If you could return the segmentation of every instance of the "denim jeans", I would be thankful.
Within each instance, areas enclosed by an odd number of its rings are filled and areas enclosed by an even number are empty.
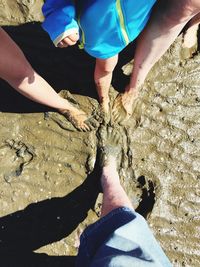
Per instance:
[[[164,267],[170,267],[172,266],[162,249],[154,237],[145,219],[135,211],[125,207],[121,207],[112,211],[107,215],[85,229],[81,236],[80,245],[76,263],[76,267],[133,267],[147,266]]]

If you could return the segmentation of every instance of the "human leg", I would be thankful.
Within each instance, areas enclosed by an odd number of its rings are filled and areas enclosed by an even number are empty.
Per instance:
[[[29,63],[20,49],[12,40],[4,30],[0,28],[0,38],[1,42],[0,47],[0,78],[6,80],[9,84],[23,95],[32,100],[37,102],[57,109],[61,111],[66,110],[68,111],[68,117],[77,129],[89,130],[89,126],[84,122],[87,120],[87,116],[84,111],[79,110],[75,107],[68,101],[59,96],[53,89],[41,76],[36,73]]]
[[[103,167],[101,179],[102,188],[103,192],[103,200],[102,204],[101,217],[102,217],[106,215],[111,211],[117,208],[122,207],[129,207],[130,209],[134,209],[128,197],[120,183],[119,176],[116,168],[116,160],[114,156],[110,156],[107,165]]]
[[[126,119],[126,116],[119,116],[119,114],[124,114],[124,110],[126,111],[126,115],[130,113],[134,101],[138,94],[137,92],[138,88],[142,85],[148,73],[153,66],[160,58],[174,41],[183,28],[187,23],[191,19],[200,12],[200,1],[196,0],[171,0],[169,1],[159,0],[152,13],[148,23],[143,31],[140,35],[137,41],[137,46],[135,55],[134,60],[134,67],[129,85],[127,86],[123,95],[120,100],[120,106],[119,103],[119,99],[116,100],[116,103],[113,108],[113,116],[114,120],[118,121]]]
[[[117,63],[118,59],[118,55],[115,56],[107,59],[96,59],[96,63],[95,67],[94,78],[98,94],[100,103],[103,111],[104,112],[107,114],[109,111],[109,89],[111,84],[112,76],[113,71]]]
[[[120,145],[120,135],[118,131],[110,127],[100,129],[100,133],[102,141],[101,147],[101,160],[102,168],[101,183],[103,194],[103,200],[102,204],[101,217],[105,216],[111,211],[117,208],[122,207],[127,207],[133,210],[133,207],[128,197],[120,183],[118,171],[119,159],[121,150]]]
[[[119,177],[117,170],[119,167],[119,159],[118,157],[121,151],[120,146],[120,137],[118,132],[110,127],[104,127],[100,129],[100,148],[102,155],[101,161],[102,171],[101,181],[103,192],[103,200],[101,218],[93,224],[88,226],[81,235],[79,251],[76,261],[76,267],[83,266],[139,266],[157,266],[170,267],[172,266],[168,259],[155,239],[149,228],[147,223],[143,217],[134,211],[131,203],[127,195],[120,184]]]

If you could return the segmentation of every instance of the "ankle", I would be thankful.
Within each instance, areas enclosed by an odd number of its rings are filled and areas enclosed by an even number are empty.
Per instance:
[[[101,183],[103,191],[104,193],[104,191],[109,189],[109,188],[113,189],[116,188],[121,187],[120,181],[117,171],[104,170],[101,177]]]
[[[117,164],[115,156],[111,155],[104,155],[103,167],[103,171],[112,171],[110,172],[114,171],[117,171]]]
[[[99,100],[100,104],[109,104],[110,100],[108,94],[107,96],[103,96],[99,97]]]

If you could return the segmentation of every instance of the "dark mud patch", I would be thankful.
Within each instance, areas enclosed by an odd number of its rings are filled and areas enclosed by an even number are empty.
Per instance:
[[[147,181],[147,184],[144,176],[140,176],[139,178],[138,176],[138,181],[142,189],[141,200],[136,210],[137,212],[141,214],[146,218],[152,211],[156,200],[155,199],[155,189],[152,181]]]

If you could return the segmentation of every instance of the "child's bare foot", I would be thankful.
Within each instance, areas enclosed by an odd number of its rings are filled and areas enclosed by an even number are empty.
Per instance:
[[[133,113],[135,105],[135,101],[137,97],[138,93],[135,89],[135,93],[126,92],[123,94],[119,94],[115,100],[114,103],[112,110],[112,118],[114,122],[120,123],[126,120],[130,119]]]
[[[109,100],[105,99],[107,100],[102,100],[102,102],[100,104],[100,110],[101,116],[105,124],[108,124],[110,120],[110,113]]]
[[[183,36],[183,40],[181,53],[181,57],[184,59],[190,58],[194,55],[193,54],[197,52],[198,44],[198,36],[197,38],[199,24],[198,23],[193,25],[187,29]]]
[[[100,104],[103,111],[103,112],[108,113],[109,111],[109,99],[103,99]]]
[[[115,129],[110,127],[102,126],[99,130],[98,134],[99,134],[100,139],[99,143],[99,147],[101,152],[101,166],[103,167],[111,163],[113,163],[117,164],[117,162],[119,163],[120,154],[121,150],[121,137],[119,132]]]
[[[71,106],[67,108],[69,109],[59,110],[61,114],[63,114],[73,125],[77,130],[82,131],[89,131],[94,129],[98,127],[99,125],[98,121],[94,118],[88,118],[87,114],[84,111],[70,105]]]

